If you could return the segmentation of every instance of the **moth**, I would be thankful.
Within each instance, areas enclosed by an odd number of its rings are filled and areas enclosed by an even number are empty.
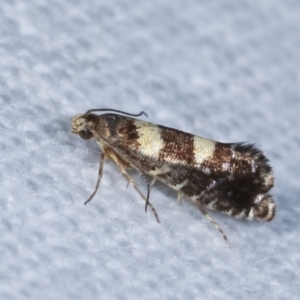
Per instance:
[[[223,143],[211,140],[175,129],[133,118],[146,113],[132,114],[112,109],[91,109],[85,113],[74,116],[71,120],[72,132],[84,139],[95,139],[101,150],[100,163],[98,177],[95,189],[85,204],[92,200],[98,189],[103,172],[104,160],[113,160],[121,173],[145,201],[145,211],[149,205],[159,223],[159,217],[154,207],[149,200],[150,192],[150,185],[147,176],[153,179],[151,185],[158,180],[175,190],[178,195],[178,202],[184,197],[188,199],[198,207],[201,212],[215,227],[223,236],[228,245],[228,240],[223,231],[207,212],[206,209],[216,210],[234,217],[270,221],[274,218],[276,206],[272,196],[268,193],[274,183],[274,176],[268,160],[263,153],[252,144],[244,143]],[[128,172],[131,167],[146,177],[147,187],[147,195],[142,193]],[[110,112],[99,115],[94,112]]]

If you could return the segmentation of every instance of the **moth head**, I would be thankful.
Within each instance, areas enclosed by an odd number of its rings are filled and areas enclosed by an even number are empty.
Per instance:
[[[90,139],[94,137],[98,139],[105,139],[105,137],[111,136],[111,129],[109,125],[105,121],[105,116],[107,117],[109,115],[96,115],[92,112],[102,112],[107,111],[114,112],[120,114],[111,115],[115,118],[122,114],[130,116],[139,116],[144,115],[148,115],[143,111],[138,114],[133,114],[113,109],[90,109],[84,114],[79,114],[73,117],[71,121],[72,132],[78,135],[84,139]],[[116,123],[114,122],[110,122],[111,125],[113,123],[113,130]]]
[[[71,122],[72,132],[78,135],[83,139],[90,139],[93,137],[93,133],[92,131],[93,127],[93,123],[89,121],[86,114],[81,114],[74,116],[71,120]]]

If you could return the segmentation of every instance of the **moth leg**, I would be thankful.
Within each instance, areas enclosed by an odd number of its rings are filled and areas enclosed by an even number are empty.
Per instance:
[[[87,203],[91,201],[97,192],[99,187],[100,181],[102,177],[103,173],[103,169],[105,157],[105,153],[101,153],[100,158],[100,163],[99,168],[98,177],[97,181],[96,186],[93,192],[90,196],[85,202],[84,204],[86,205]]]
[[[149,205],[150,191],[150,187],[148,179],[143,173],[139,172],[141,174],[145,181],[147,185],[147,196],[145,202],[146,200],[145,207],[145,211],[147,214],[147,206]],[[135,187],[135,188],[137,191],[137,187],[135,186],[134,185],[134,181],[133,180],[130,182],[126,177],[127,181],[127,187],[129,186],[129,182],[130,183]],[[142,194],[140,193],[142,192],[138,191],[140,195]]]
[[[149,201],[150,187],[147,179],[144,177],[147,183],[147,189],[148,187],[147,194],[147,198],[146,198],[136,185],[135,182],[126,171],[126,167],[130,167],[130,164],[129,164],[120,157],[113,149],[109,147],[105,147],[104,150],[108,158],[112,160],[118,167],[123,176],[125,177],[128,182],[128,184],[131,184],[140,195],[146,202],[146,206],[149,205],[158,223],[160,222],[159,219],[158,215],[155,209],[151,203]],[[144,176],[142,173],[141,174]]]
[[[213,220],[213,219],[206,211],[201,205],[198,205],[198,207],[201,212],[205,217],[205,218],[213,224],[216,229],[220,232],[224,239],[227,246],[229,246],[229,242],[225,234],[221,228],[216,221]]]
[[[146,182],[147,186],[147,193],[145,207],[145,213],[147,213],[147,207],[149,203],[150,193],[150,186],[148,178],[142,173],[140,171],[140,173]]]
[[[155,178],[154,176],[151,182],[150,186],[153,186],[156,180],[156,176]]]
[[[146,206],[148,205],[151,209],[158,223],[160,223],[160,221],[157,213],[154,207],[149,201],[149,192],[150,188],[148,183],[147,181],[148,187],[148,189],[147,198],[146,198],[136,185],[134,180],[132,178],[126,171],[125,169],[118,161],[114,160],[123,176],[125,177],[129,184],[131,184],[139,194],[146,202]]]
[[[181,204],[180,203],[182,199],[182,194],[180,193],[178,193],[177,198],[177,204]]]
[[[145,180],[147,184],[147,199],[145,205],[145,212],[147,212],[147,207],[149,203],[150,190],[150,186],[151,186],[155,183],[156,179],[156,177],[153,177],[152,181],[151,182],[149,186],[149,182],[148,179],[144,176],[145,175],[141,173]]]

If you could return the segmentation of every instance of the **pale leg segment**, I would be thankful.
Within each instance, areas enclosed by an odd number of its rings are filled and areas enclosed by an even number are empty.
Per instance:
[[[178,193],[177,198],[177,204],[181,204],[180,203],[182,199],[182,194]]]
[[[204,215],[206,219],[210,221],[219,232],[220,232],[224,239],[227,246],[229,246],[229,242],[225,234],[221,228],[216,221],[214,221],[212,217],[208,214],[202,206],[198,204],[199,205],[197,205],[202,214]]]
[[[153,178],[150,185],[153,186],[156,180],[156,177],[153,177]]]

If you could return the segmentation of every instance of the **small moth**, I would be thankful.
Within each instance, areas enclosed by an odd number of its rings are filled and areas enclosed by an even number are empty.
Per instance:
[[[149,205],[159,223],[158,213],[149,201],[150,185],[144,174],[153,178],[152,185],[156,179],[178,192],[178,203],[184,196],[197,206],[201,212],[216,228],[223,236],[228,245],[228,240],[222,229],[210,216],[206,211],[206,208],[218,211],[239,218],[255,219],[269,221],[274,218],[276,205],[268,191],[272,188],[274,181],[272,169],[267,159],[261,150],[257,149],[254,145],[245,143],[222,143],[200,137],[175,129],[132,118],[146,113],[132,114],[112,109],[91,109],[85,113],[74,116],[71,120],[72,132],[84,139],[95,138],[101,150],[99,173],[97,183],[94,191],[85,203],[91,201],[98,189],[103,172],[104,159],[108,159],[114,162],[122,174],[146,202],[145,211]],[[146,178],[147,186],[147,196],[143,194],[127,171],[130,168],[134,168]],[[94,112],[107,112],[113,112],[100,115],[94,114]]]

